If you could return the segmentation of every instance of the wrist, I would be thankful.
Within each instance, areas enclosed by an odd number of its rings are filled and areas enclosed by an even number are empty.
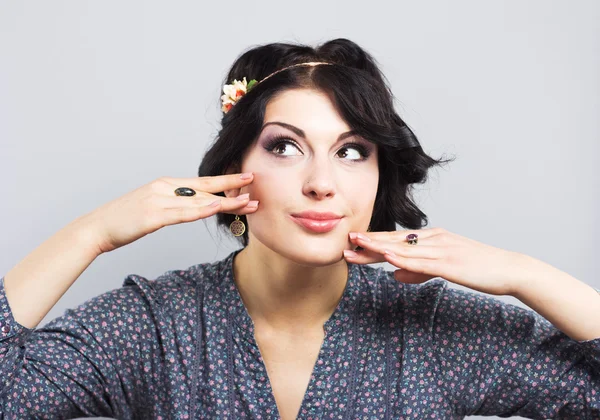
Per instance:
[[[512,285],[512,296],[522,301],[527,296],[531,296],[537,289],[544,287],[551,287],[551,283],[557,276],[560,271],[548,264],[540,260],[525,254],[519,254],[517,267],[515,267],[515,273],[518,273],[520,277],[515,279]]]
[[[95,258],[103,253],[99,245],[100,244],[97,232],[93,227],[86,215],[74,220],[63,229],[68,237],[91,256]]]

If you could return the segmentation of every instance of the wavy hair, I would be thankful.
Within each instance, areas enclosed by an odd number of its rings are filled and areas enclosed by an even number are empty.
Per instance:
[[[298,66],[282,71],[257,84],[226,113],[222,115],[221,126],[215,140],[206,152],[198,170],[198,176],[215,176],[225,174],[230,165],[240,168],[244,154],[258,136],[263,123],[267,103],[279,93],[289,89],[307,88],[321,91],[327,95],[350,128],[363,138],[378,145],[379,182],[370,225],[372,231],[396,231],[396,223],[407,229],[420,229],[428,224],[427,217],[414,202],[412,184],[426,182],[429,168],[454,160],[436,160],[425,153],[415,135],[394,109],[393,95],[374,58],[356,43],[344,38],[338,38],[314,47],[300,44],[280,43],[270,43],[252,48],[243,53],[235,60],[223,84],[228,84],[243,78],[261,80],[280,69],[295,64],[313,61],[329,62],[334,65]],[[217,213],[217,225],[227,231],[236,215],[225,213]],[[248,231],[238,238],[244,247],[248,244]],[[239,215],[240,219],[247,224],[246,215]],[[216,195],[226,196],[222,191]]]

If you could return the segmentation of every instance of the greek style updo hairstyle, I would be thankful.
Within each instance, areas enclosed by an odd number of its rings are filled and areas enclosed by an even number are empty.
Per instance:
[[[263,123],[267,103],[277,94],[287,89],[310,88],[327,94],[351,130],[355,130],[361,137],[378,145],[379,184],[370,225],[372,231],[396,231],[396,223],[407,229],[419,229],[427,225],[428,218],[413,201],[411,184],[426,182],[429,168],[454,160],[436,160],[425,153],[416,137],[399,115],[394,110],[393,95],[374,58],[354,42],[342,37],[324,43],[317,47],[285,43],[272,43],[255,47],[241,54],[235,61],[222,85],[232,83],[234,79],[261,80],[276,71],[291,65],[308,62],[328,62],[334,65],[297,66],[280,72],[257,84],[226,113],[222,117],[220,130],[201,162],[198,172],[199,177],[224,175],[230,165],[241,169],[242,157],[258,136]],[[217,213],[217,225],[228,232],[230,223],[235,219],[235,214]],[[238,238],[244,247],[248,245],[248,230]],[[248,226],[245,214],[239,218]],[[226,196],[221,192],[215,195]]]

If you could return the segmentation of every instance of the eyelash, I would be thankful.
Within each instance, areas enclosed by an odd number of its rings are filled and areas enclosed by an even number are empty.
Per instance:
[[[264,147],[268,151],[272,153],[275,148],[281,144],[291,144],[297,148],[300,149],[298,144],[286,135],[279,134],[270,139]],[[348,142],[343,145],[341,149],[350,148],[356,148],[363,157],[360,159],[350,159],[350,161],[358,162],[367,160],[371,153],[365,146],[359,143],[355,142]],[[283,158],[287,156],[275,154],[275,156]]]

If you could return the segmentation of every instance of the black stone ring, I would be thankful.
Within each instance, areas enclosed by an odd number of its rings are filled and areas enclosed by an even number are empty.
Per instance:
[[[180,196],[194,196],[196,193],[193,189],[185,187],[182,187],[175,189],[175,195]]]
[[[406,238],[409,244],[416,245],[418,242],[418,235],[416,234],[410,234],[406,236]]]

